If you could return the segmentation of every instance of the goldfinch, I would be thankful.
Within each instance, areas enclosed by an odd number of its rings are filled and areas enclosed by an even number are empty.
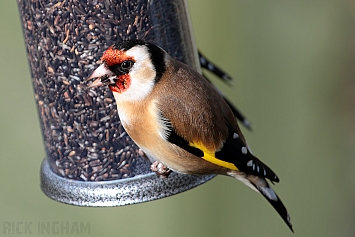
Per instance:
[[[160,47],[145,41],[137,40],[128,40],[115,43],[106,50],[101,59],[102,63],[86,80],[96,79],[89,87],[98,87],[106,84],[113,93],[115,99],[120,120],[126,131],[153,164],[152,168],[163,176],[168,176],[170,170],[181,173],[198,175],[217,174],[230,176],[241,181],[248,186],[263,195],[276,210],[292,231],[292,226],[289,215],[285,207],[277,195],[269,185],[266,178],[273,182],[279,182],[277,175],[267,166],[252,154],[238,125],[236,119],[227,103],[208,81],[200,74],[186,65],[174,59]]]

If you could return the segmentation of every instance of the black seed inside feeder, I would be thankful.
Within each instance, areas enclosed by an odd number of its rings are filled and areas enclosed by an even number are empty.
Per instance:
[[[115,102],[109,89],[88,89],[85,79],[100,63],[100,58],[105,50],[118,40],[139,39],[151,42],[163,48],[173,57],[199,70],[197,51],[194,44],[187,8],[187,3],[183,0],[82,0],[46,1],[18,0],[36,100],[42,128],[47,158],[43,161],[41,169],[41,188],[46,195],[55,200],[66,203],[85,206],[114,206],[130,204],[153,200],[182,192],[205,182],[215,176],[198,176],[173,173],[166,179],[159,178],[150,169],[150,163],[141,157],[139,150],[123,129],[118,116]]]

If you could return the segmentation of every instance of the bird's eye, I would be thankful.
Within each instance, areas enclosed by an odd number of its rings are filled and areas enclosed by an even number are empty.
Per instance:
[[[124,75],[129,73],[131,68],[132,68],[135,62],[132,60],[126,60],[120,63],[115,64],[111,66],[109,66],[109,70],[113,72],[116,75]]]
[[[133,66],[134,62],[131,60],[125,60],[127,61],[123,61],[120,65],[120,68],[122,72],[128,73],[129,71]]]

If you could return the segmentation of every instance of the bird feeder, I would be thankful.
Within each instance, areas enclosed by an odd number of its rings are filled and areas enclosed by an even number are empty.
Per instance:
[[[101,63],[100,58],[105,50],[117,41],[131,39],[141,39],[154,43],[164,49],[173,57],[200,71],[197,52],[194,42],[186,2],[182,0],[68,0],[59,1],[48,0],[19,0],[18,2],[34,89],[43,136],[46,155],[41,167],[41,189],[51,199],[70,204],[84,206],[116,206],[143,202],[162,198],[188,190],[209,180],[215,176],[198,176],[173,173],[164,180],[151,171],[149,162],[141,157],[141,152],[124,130],[119,119],[114,99],[109,89],[89,89],[85,80],[92,71]]]

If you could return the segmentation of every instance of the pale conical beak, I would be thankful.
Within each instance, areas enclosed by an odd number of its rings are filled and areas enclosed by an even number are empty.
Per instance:
[[[99,78],[97,79],[88,86],[88,88],[94,88],[99,87],[103,85],[104,85],[101,81],[101,79]]]
[[[104,85],[101,80],[101,79],[103,76],[112,74],[112,72],[106,68],[104,64],[101,64],[98,68],[94,70],[92,74],[84,81],[87,81],[96,78],[98,78],[87,87],[92,88],[98,87]]]

